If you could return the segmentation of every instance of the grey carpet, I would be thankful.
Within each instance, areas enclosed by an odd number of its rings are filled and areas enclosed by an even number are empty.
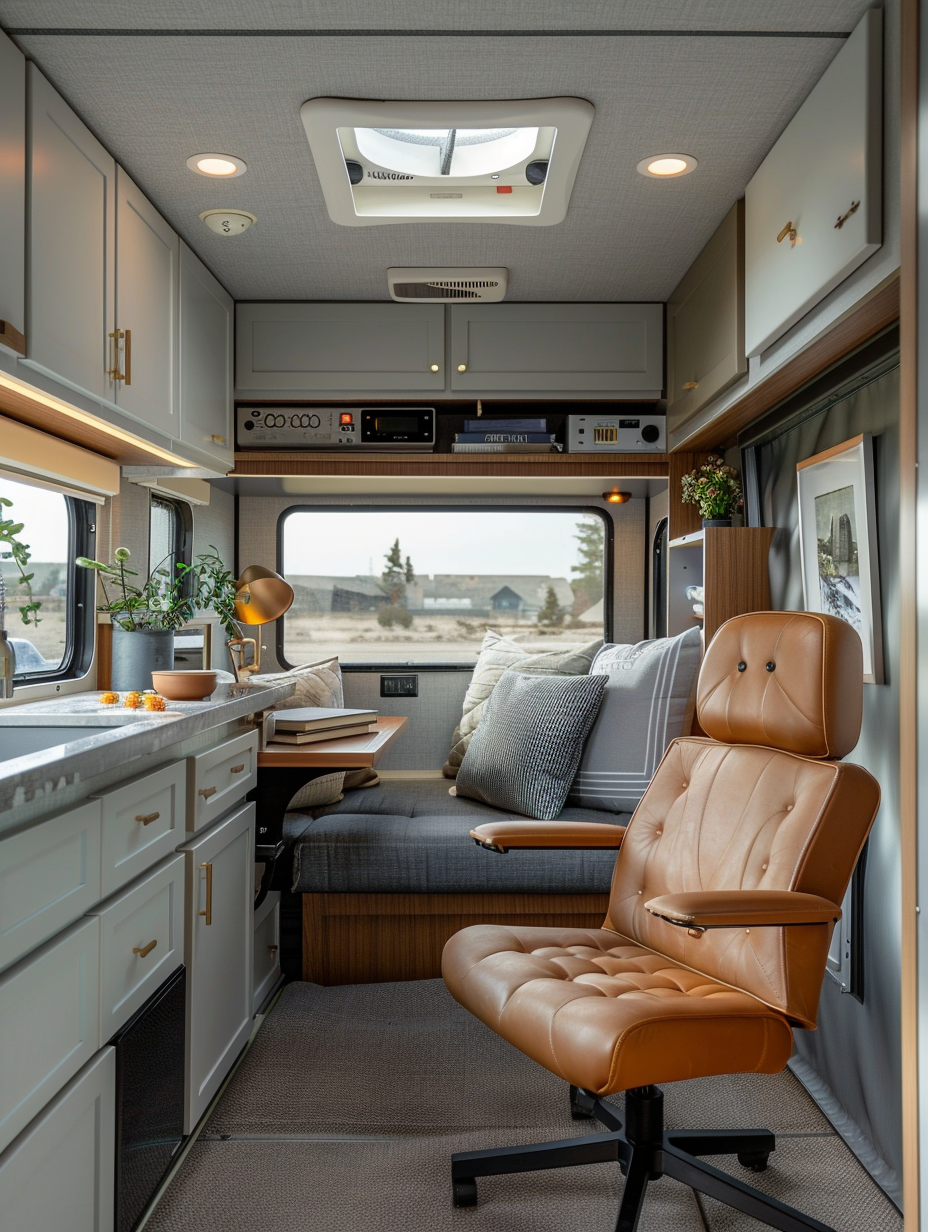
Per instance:
[[[557,1126],[566,1137],[577,1131],[569,1116],[565,1083],[524,1056],[456,1003],[439,979],[404,983],[329,987],[298,983],[287,986],[209,1123],[207,1133],[260,1135],[328,1132],[399,1135],[444,1133],[488,1126]],[[829,1132],[831,1127],[796,1079],[787,1070],[778,1075],[740,1075],[667,1084],[664,1088],[666,1123],[674,1127],[729,1128],[763,1126],[777,1132]]]
[[[621,1177],[615,1164],[480,1180],[477,1210],[453,1210],[450,1199],[449,1159],[452,1152],[578,1136],[601,1127],[569,1120],[565,1084],[535,1065],[464,1011],[436,981],[327,988],[301,983],[286,987],[207,1125],[147,1224],[144,1232],[255,1232],[404,1232],[411,1226],[433,1232],[606,1232],[614,1226]],[[719,1158],[718,1166],[846,1232],[901,1232],[902,1218],[835,1133],[793,1075],[742,1076],[665,1085],[667,1125],[709,1128],[764,1126],[780,1135],[768,1172],[748,1175],[733,1159]],[[639,1232],[755,1232],[761,1225],[666,1178],[650,1188]]]

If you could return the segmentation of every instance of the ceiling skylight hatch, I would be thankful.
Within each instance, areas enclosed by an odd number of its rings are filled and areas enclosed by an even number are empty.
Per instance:
[[[356,226],[429,221],[507,222],[518,225],[549,225],[563,221],[593,114],[593,106],[583,99],[561,98],[491,102],[382,102],[329,98],[312,99],[300,111],[332,220],[343,225]]]

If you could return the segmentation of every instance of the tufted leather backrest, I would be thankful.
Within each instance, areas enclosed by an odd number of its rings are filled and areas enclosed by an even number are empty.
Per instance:
[[[879,803],[879,786],[864,768],[831,760],[853,748],[860,727],[862,666],[857,633],[833,618],[803,613],[758,613],[730,621],[720,629],[707,652],[699,684],[699,719],[710,738],[685,737],[672,742],[631,820],[616,865],[606,926],[630,939],[714,979],[745,990],[804,1026],[814,1026],[832,925],[717,929],[696,936],[649,913],[643,905],[652,898],[673,893],[726,890],[786,890],[816,894],[840,905]]]
[[[855,746],[859,737],[862,709],[862,647],[855,629],[836,617],[803,612],[766,612],[735,617],[720,627],[707,650],[698,681],[697,714],[703,732],[719,741],[770,746],[817,758],[841,758]]]

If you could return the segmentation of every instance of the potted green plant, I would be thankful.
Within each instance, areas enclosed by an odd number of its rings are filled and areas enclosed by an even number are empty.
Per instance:
[[[699,508],[703,526],[731,526],[733,513],[740,507],[742,500],[742,490],[737,470],[724,463],[723,459],[714,455],[709,455],[705,463],[682,477],[681,492],[683,503],[695,504]]]

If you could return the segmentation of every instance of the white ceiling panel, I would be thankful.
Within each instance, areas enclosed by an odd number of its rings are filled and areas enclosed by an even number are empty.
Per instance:
[[[505,265],[511,270],[510,300],[665,300],[843,43],[839,37],[794,37],[808,31],[848,32],[866,3],[718,0],[554,4],[546,0],[399,3],[352,0],[311,4],[229,1],[221,6],[84,2],[77,17],[73,5],[55,0],[0,0],[0,20],[237,299],[387,299],[386,270],[391,265]],[[538,230],[484,224],[432,223],[349,230],[330,221],[298,112],[304,100],[325,95],[386,99],[530,98],[563,95],[586,97],[597,109],[565,222]],[[700,161],[696,173],[667,183],[646,179],[635,171],[640,158],[663,151],[689,152]],[[229,152],[247,161],[247,174],[222,184],[191,173],[184,162],[199,151]],[[215,237],[197,218],[201,210],[236,206],[256,214],[258,224],[236,238]],[[112,34],[17,34],[26,27],[116,28]],[[775,37],[684,36],[684,31],[788,31]],[[438,36],[350,32],[374,30],[447,30]],[[206,32],[220,27],[270,32],[229,38]],[[464,34],[462,24],[473,30],[525,30],[514,35]],[[182,26],[199,27],[199,35],[163,33]],[[152,36],[120,33],[143,23]],[[583,34],[606,28],[640,33]],[[541,34],[566,27],[578,33]]]

